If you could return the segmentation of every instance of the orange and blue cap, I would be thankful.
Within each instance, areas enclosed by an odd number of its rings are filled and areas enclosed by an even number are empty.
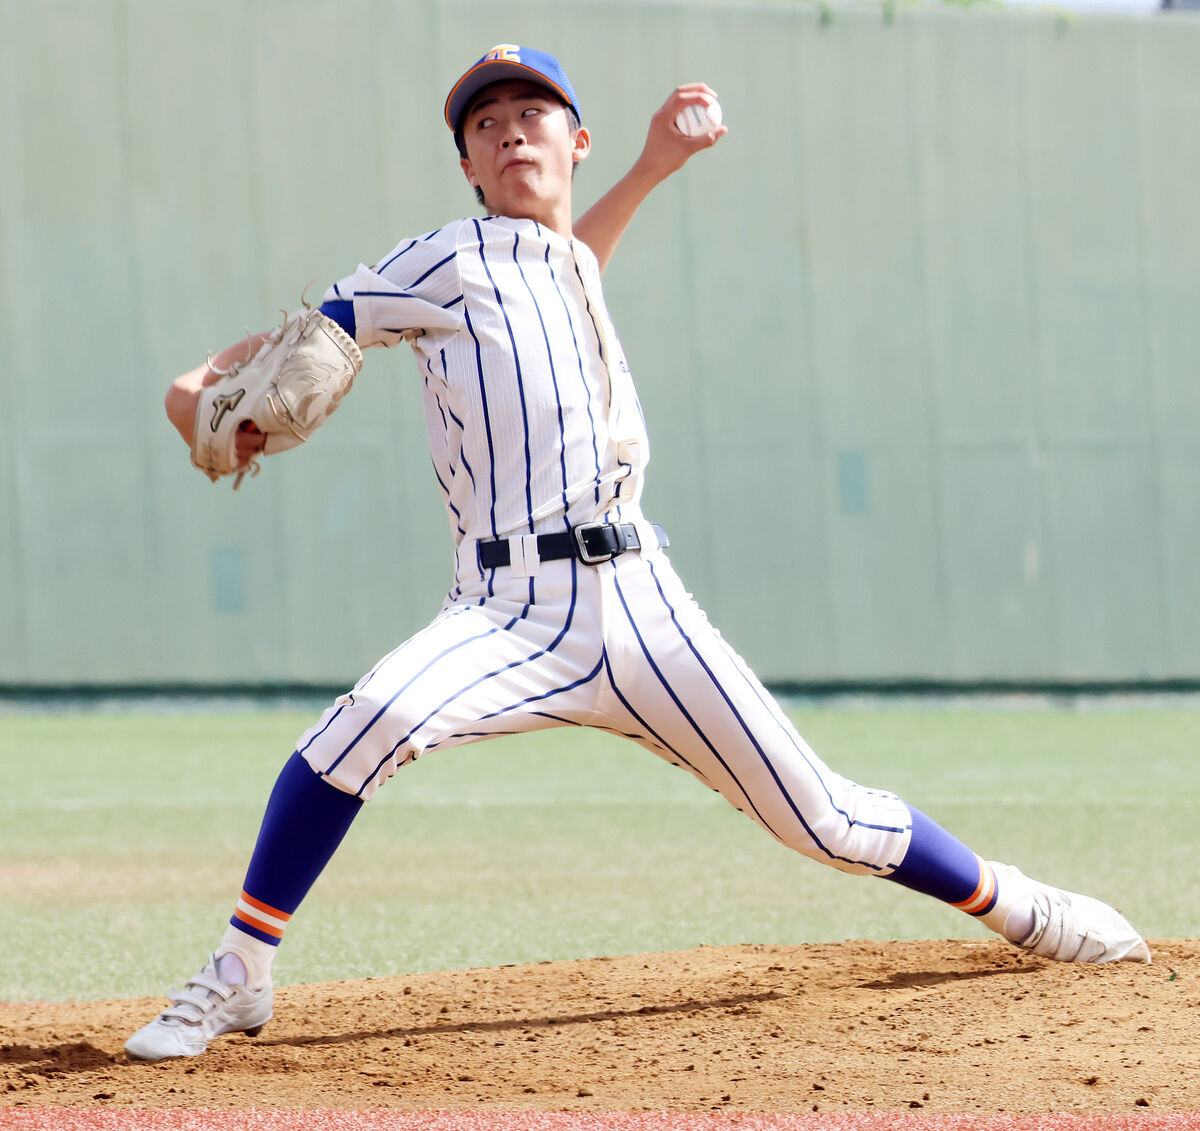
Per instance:
[[[446,101],[444,115],[450,130],[456,131],[463,115],[474,96],[484,87],[493,83],[515,79],[528,79],[546,87],[570,107],[581,120],[577,97],[562,66],[553,55],[517,45],[503,44],[494,47],[475,63],[455,84]]]

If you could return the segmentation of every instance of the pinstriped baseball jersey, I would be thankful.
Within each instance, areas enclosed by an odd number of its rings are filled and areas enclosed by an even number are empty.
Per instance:
[[[356,340],[364,347],[410,340],[422,375],[429,446],[456,542],[456,583],[436,620],[387,655],[301,737],[297,748],[313,769],[344,792],[367,799],[401,767],[427,752],[504,734],[564,725],[589,725],[623,735],[697,776],[787,845],[843,870],[887,875],[902,860],[912,830],[909,810],[895,795],[863,788],[826,768],[683,587],[639,511],[649,444],[633,384],[601,295],[598,265],[590,250],[531,221],[494,217],[459,222],[400,245],[374,268],[363,267],[330,289],[326,301],[353,302]],[[540,561],[532,537],[603,519],[638,524],[641,548],[595,566],[571,558]],[[476,545],[507,538],[512,564],[484,568]]]
[[[530,220],[490,218],[463,221],[401,244],[373,269],[362,268],[330,289],[325,298],[353,300],[357,342],[362,346],[395,345],[406,331],[424,330],[412,343],[424,382],[425,415],[432,459],[456,542],[556,531],[607,516],[613,520],[635,519],[649,448],[642,415],[623,354],[601,295],[599,268],[590,250]]]

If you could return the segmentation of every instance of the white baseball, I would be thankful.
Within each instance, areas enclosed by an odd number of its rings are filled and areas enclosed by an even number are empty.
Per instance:
[[[692,104],[687,106],[676,116],[675,125],[685,136],[696,137],[707,134],[722,123],[723,115],[720,103],[714,99],[703,104]]]

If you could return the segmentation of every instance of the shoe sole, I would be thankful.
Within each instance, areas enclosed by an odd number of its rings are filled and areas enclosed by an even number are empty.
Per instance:
[[[137,1063],[160,1063],[165,1060],[180,1059],[203,1055],[209,1048],[207,1043],[204,1048],[196,1052],[171,1053],[161,1056],[140,1056],[126,1048],[125,1053],[131,1061]],[[250,1038],[258,1037],[265,1025],[260,1025],[245,1030],[231,1031],[219,1036],[235,1036],[241,1033]]]

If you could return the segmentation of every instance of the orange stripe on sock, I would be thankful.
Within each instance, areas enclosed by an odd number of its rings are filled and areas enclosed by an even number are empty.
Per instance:
[[[996,885],[995,876],[990,868],[980,859],[980,881],[973,893],[965,900],[951,905],[969,914],[976,915],[983,913],[991,903],[995,895]]]
[[[282,929],[256,918],[239,908],[234,913],[234,918],[272,937],[282,939],[283,935]]]
[[[244,890],[241,893],[242,900],[251,906],[268,915],[286,922],[292,917],[290,913],[286,913],[269,905],[262,901],[258,900]]]

